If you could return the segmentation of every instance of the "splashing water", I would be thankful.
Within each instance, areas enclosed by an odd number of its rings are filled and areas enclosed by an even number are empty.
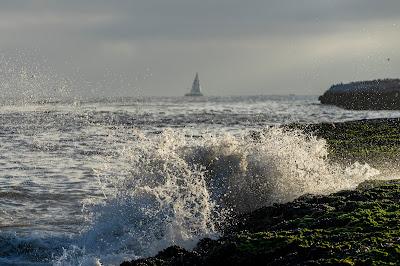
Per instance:
[[[234,136],[227,134],[220,136],[207,135],[197,138],[188,137],[172,130],[165,130],[160,135],[145,136],[139,132],[120,149],[107,159],[102,169],[98,169],[105,198],[101,203],[89,203],[85,208],[92,225],[84,231],[79,241],[82,262],[98,263],[98,259],[106,265],[118,263],[125,259],[153,255],[158,251],[168,246],[175,244],[191,249],[198,239],[207,236],[217,236],[219,226],[233,213],[244,213],[263,206],[290,201],[306,193],[319,194],[326,194],[345,189],[353,189],[362,181],[377,177],[378,171],[366,165],[356,163],[346,169],[328,161],[326,142],[322,139],[305,135],[297,131],[287,131],[280,128],[273,127],[266,129],[256,136],[247,134]],[[71,253],[77,255],[76,248],[65,251],[63,257],[59,259],[58,265],[71,264]]]
[[[26,105],[29,103],[34,103],[57,102],[69,97],[72,85],[72,81],[55,73],[50,67],[46,67],[45,59],[36,56],[33,54],[20,52],[10,56],[0,53],[0,71],[1,77],[0,84],[0,88],[2,92],[2,97],[0,100],[0,104],[10,105],[11,104],[19,104]]]

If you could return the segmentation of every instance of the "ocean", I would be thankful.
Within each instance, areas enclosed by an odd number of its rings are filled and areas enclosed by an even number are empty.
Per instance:
[[[1,101],[0,107],[0,265],[117,265],[125,260],[153,255],[174,243],[190,249],[202,237],[217,237],[224,222],[235,214],[247,212],[263,206],[290,201],[306,193],[325,194],[356,187],[360,182],[378,175],[379,171],[367,165],[357,163],[346,167],[328,161],[326,141],[295,131],[282,130],[277,124],[334,122],[376,118],[400,117],[400,111],[352,111],[319,104],[316,96],[292,96],[209,97],[189,98],[176,97],[116,98],[59,101],[39,103]],[[264,132],[259,138],[254,138],[253,132]]]

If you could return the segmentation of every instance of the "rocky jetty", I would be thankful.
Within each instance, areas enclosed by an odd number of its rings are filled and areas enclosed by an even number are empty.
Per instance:
[[[400,79],[377,79],[379,80],[353,82],[345,84],[337,84],[330,87],[323,95],[319,97],[320,102],[323,104],[335,105],[346,109],[359,110],[400,110]]]

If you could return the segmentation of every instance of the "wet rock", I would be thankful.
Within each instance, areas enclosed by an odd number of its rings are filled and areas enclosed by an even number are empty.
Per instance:
[[[184,249],[178,246],[171,246],[159,252],[155,257],[143,259],[134,260],[130,262],[123,262],[120,266],[142,266],[163,265],[200,265],[200,255],[195,252],[191,252]]]
[[[154,257],[125,263],[121,265],[399,265],[400,261],[400,186],[400,179],[390,181],[371,181],[363,183],[355,191],[344,191],[327,196],[314,196],[306,195],[290,203],[265,207],[241,217],[235,228],[230,228],[222,238],[217,240],[207,239],[201,240],[193,251],[188,251],[182,248],[174,246],[162,251]]]
[[[352,121],[337,123],[324,123],[303,125],[299,124],[292,124],[286,127],[300,129],[306,133],[318,136],[323,138],[327,141],[329,154],[329,158],[340,162],[344,164],[348,164],[356,161],[361,162],[366,162],[377,168],[384,166],[383,168],[393,168],[393,165],[400,165],[400,118],[390,118],[388,119],[375,119]]]

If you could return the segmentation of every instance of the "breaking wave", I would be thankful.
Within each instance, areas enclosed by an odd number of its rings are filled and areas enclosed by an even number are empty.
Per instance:
[[[298,131],[288,131],[281,128],[272,127],[256,134],[231,135],[227,134],[221,136],[207,135],[200,137],[190,137],[172,130],[166,130],[158,135],[146,136],[138,132],[108,159],[103,169],[98,169],[100,182],[103,188],[104,200],[100,203],[88,203],[86,209],[91,226],[82,235],[81,244],[87,254],[91,254],[92,259],[99,258],[102,263],[109,264],[117,263],[124,259],[151,255],[168,246],[175,244],[190,248],[201,238],[218,236],[218,228],[234,214],[248,212],[263,206],[290,201],[306,193],[317,194],[326,194],[345,189],[353,189],[361,182],[377,176],[380,172],[366,165],[356,163],[346,168],[330,162],[327,158],[328,152],[325,140],[303,134]]]
[[[104,195],[102,200],[85,202],[83,208],[89,225],[77,236],[53,239],[54,244],[48,244],[51,239],[41,237],[37,251],[49,260],[55,265],[116,265],[124,260],[153,255],[163,248],[176,244],[190,249],[202,237],[218,237],[220,228],[234,215],[254,210],[263,206],[291,201],[304,194],[327,194],[346,189],[353,189],[361,182],[379,176],[379,171],[367,165],[356,163],[346,168],[332,162],[327,158],[328,154],[326,141],[300,132],[275,127],[271,127],[259,132],[233,135],[228,134],[194,137],[169,129],[155,135],[146,135],[139,131],[133,132],[128,139],[121,139],[127,133],[117,134],[113,140],[113,153],[98,158],[104,162],[102,169],[96,169],[98,181]],[[30,245],[35,245],[33,240],[21,239],[17,243],[29,241]],[[22,257],[34,255],[22,253]]]

